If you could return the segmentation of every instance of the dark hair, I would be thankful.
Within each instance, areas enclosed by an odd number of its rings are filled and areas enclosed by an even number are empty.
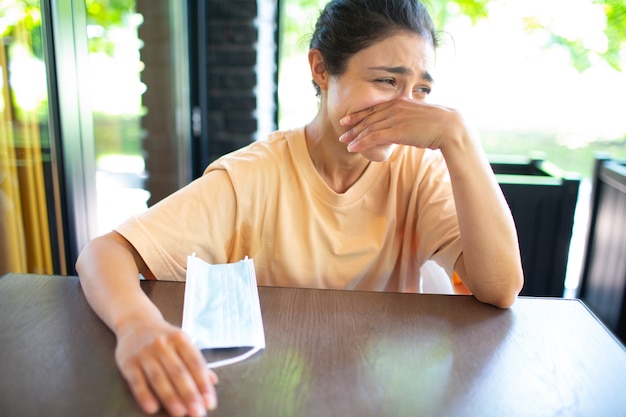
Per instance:
[[[326,5],[318,18],[310,44],[310,49],[319,49],[324,59],[325,69],[332,75],[340,75],[345,71],[348,60],[356,53],[400,31],[410,31],[432,42],[433,46],[437,48],[438,42],[433,22],[425,6],[419,0],[331,0]],[[313,81],[316,92],[320,94],[320,87]]]

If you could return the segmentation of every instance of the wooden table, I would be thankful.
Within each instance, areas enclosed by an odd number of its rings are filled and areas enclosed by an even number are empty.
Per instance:
[[[242,363],[218,369],[221,382],[218,389],[219,406],[213,416],[555,416],[626,416],[626,350],[579,300],[519,298],[513,308],[505,311],[477,302],[473,297],[274,288],[259,288],[267,345],[266,350]],[[77,278],[71,277],[8,274],[0,278],[0,416],[142,416],[114,363],[114,336],[89,308]],[[171,322],[181,324],[184,283],[142,282],[143,288]]]

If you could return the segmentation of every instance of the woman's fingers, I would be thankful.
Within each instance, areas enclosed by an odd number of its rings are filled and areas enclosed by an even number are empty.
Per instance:
[[[159,410],[160,406],[159,402],[152,393],[149,387],[142,371],[138,364],[128,364],[128,365],[121,367],[121,373],[126,380],[136,401],[145,413],[150,414],[154,414]]]
[[[392,102],[384,102],[353,113],[349,114],[345,116],[339,121],[340,125],[347,126],[353,126],[357,124],[364,119],[370,115],[378,112],[390,106]]]
[[[214,386],[218,381],[217,375],[211,370],[206,367],[206,363],[200,351],[193,346],[191,342],[182,331],[177,336],[177,351],[184,364],[189,371],[194,383],[197,388],[205,409],[214,410],[217,405],[217,398]]]
[[[351,152],[359,152],[375,146],[388,145],[394,143],[398,143],[395,139],[393,131],[389,130],[393,127],[393,121],[388,118],[381,117],[378,119],[370,119],[368,118],[366,122],[360,123],[341,136],[339,140],[348,144],[347,149]]]
[[[159,408],[159,402],[171,416],[206,416],[206,410],[215,409],[217,402],[214,385],[217,381],[216,375],[208,369],[201,353],[181,330],[168,324],[154,326],[137,326],[119,337],[116,357],[120,370],[127,381],[136,400],[146,413],[155,413]]]
[[[375,124],[387,120],[387,115],[383,111],[382,105],[378,105],[346,116],[339,121],[344,126],[352,126],[345,133],[340,136],[339,140],[345,143],[349,143],[359,138],[366,129],[372,130],[372,126]]]
[[[444,141],[463,133],[466,129],[458,113],[452,109],[415,100],[401,98],[373,106],[367,109],[347,115],[340,120],[340,124],[350,128],[338,138],[342,143],[347,143],[349,152],[361,152],[379,146],[387,146],[391,144],[400,144],[423,148],[438,149],[443,145]]]
[[[187,408],[169,378],[166,371],[160,361],[151,355],[146,355],[141,360],[142,370],[152,389],[170,415],[176,417],[181,417],[187,414]]]
[[[181,407],[191,416],[200,416],[206,414],[206,409],[202,395],[192,375],[193,370],[188,367],[178,353],[182,349],[181,345],[186,343],[184,336],[181,336],[180,332],[167,339],[163,338],[157,338],[155,345],[155,353],[164,375],[165,379],[156,372],[151,380],[153,387],[168,409],[173,415],[177,415]]]
[[[339,139],[342,143],[347,143],[349,152],[359,152],[375,146],[386,145],[394,143],[403,143],[403,138],[398,135],[403,126],[399,126],[398,120],[402,120],[402,115],[411,110],[401,106],[400,100],[394,100],[373,106],[364,110],[350,114],[341,119],[340,123],[345,126],[351,126]]]

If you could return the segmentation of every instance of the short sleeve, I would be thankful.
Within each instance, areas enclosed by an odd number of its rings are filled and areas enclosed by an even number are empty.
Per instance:
[[[186,274],[186,264],[187,256],[193,253],[210,263],[226,263],[231,250],[237,205],[235,193],[229,175],[223,170],[215,170],[209,172],[161,201],[142,214],[134,216],[115,229],[131,243],[140,254],[155,277],[160,280],[184,281]]]
[[[457,260],[463,251],[460,236],[460,232],[451,183],[445,162],[440,152],[431,152],[428,158],[425,171],[421,177],[418,189],[418,209],[417,232],[420,237],[419,252],[418,257],[424,262],[429,259],[436,261],[447,273],[451,277]]]

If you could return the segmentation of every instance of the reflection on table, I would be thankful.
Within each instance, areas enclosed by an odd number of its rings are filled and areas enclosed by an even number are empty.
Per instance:
[[[521,297],[510,310],[502,310],[480,303],[470,296],[382,293],[260,287],[259,292],[268,348],[244,362],[219,369],[218,408],[212,415],[299,416],[452,416],[625,415],[626,398],[621,391],[626,384],[626,350],[578,300]],[[88,307],[77,278],[69,277],[12,274],[0,278],[0,416],[142,415],[114,363],[114,336]],[[171,322],[181,323],[184,283],[142,282],[143,289]]]

